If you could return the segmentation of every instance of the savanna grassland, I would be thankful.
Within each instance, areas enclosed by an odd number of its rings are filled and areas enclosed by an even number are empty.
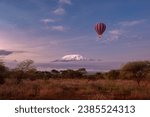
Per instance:
[[[131,80],[97,80],[77,79],[56,79],[58,80],[52,79],[48,79],[50,80],[36,80],[32,81],[28,80],[24,80],[20,83],[17,86],[14,80],[7,80],[4,84],[0,86],[0,99],[45,99],[43,100],[52,99],[63,99],[61,100],[68,99],[86,99],[97,100],[101,99],[106,100],[106,99],[110,100],[115,99],[150,99],[150,84],[148,84],[147,80],[142,82],[140,88],[135,81]]]
[[[107,72],[99,72],[92,74],[88,74],[85,68],[81,68],[77,70],[65,70],[59,71],[55,70],[47,71],[38,71],[34,66],[32,60],[27,60],[18,64],[15,69],[10,69],[1,61],[0,68],[0,99],[24,100],[32,100],[36,99],[41,100],[72,100],[76,99],[76,100],[80,99],[93,100],[118,100],[116,99],[123,100],[150,100],[150,61],[142,61],[130,62],[121,67],[119,70],[111,70]]]

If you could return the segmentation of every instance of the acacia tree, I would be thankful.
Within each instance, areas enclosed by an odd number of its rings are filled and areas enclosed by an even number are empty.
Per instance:
[[[60,76],[60,72],[57,70],[53,69],[52,71],[51,69],[51,74],[53,78],[59,78]]]
[[[140,82],[144,79],[146,78],[147,74],[150,69],[150,62],[148,61],[137,61],[135,62],[130,62],[124,65],[121,69],[121,76],[126,79],[132,79],[136,80],[136,81],[140,87]]]
[[[30,77],[34,77],[34,75],[36,71],[36,67],[34,65],[34,61],[32,60],[25,60],[21,62],[20,62],[15,69],[15,70],[17,76],[15,77],[17,77],[17,81],[18,83],[24,78]]]
[[[80,69],[76,70],[84,75],[88,74],[87,73],[87,72],[85,68],[78,68]]]

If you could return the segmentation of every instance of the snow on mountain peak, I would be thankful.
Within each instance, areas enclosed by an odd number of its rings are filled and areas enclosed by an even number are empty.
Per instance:
[[[77,61],[102,61],[99,59],[92,59],[86,58],[81,55],[77,54],[69,54],[71,55],[66,55],[64,56],[60,59],[55,60],[52,62],[64,62]]]
[[[62,57],[62,60],[67,61],[78,61],[87,60],[87,59],[80,55],[76,54],[72,54],[70,55],[66,55]]]

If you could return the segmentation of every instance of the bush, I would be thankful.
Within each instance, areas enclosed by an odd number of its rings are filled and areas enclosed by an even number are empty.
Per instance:
[[[97,80],[98,79],[104,79],[104,77],[103,73],[99,72],[97,72],[95,76]]]
[[[113,80],[119,79],[120,71],[118,70],[112,70],[107,73],[107,78]]]
[[[7,67],[6,67],[2,61],[0,61],[0,84],[3,84],[5,82],[5,78],[6,78],[9,71]]]
[[[54,69],[52,71],[51,69],[51,74],[53,78],[59,78],[60,76],[60,72]]]
[[[83,75],[80,71],[76,70],[78,71],[70,70],[65,70],[61,71],[61,77],[64,78],[81,78]]]

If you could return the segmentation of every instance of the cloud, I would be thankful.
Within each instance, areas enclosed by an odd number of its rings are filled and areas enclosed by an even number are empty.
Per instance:
[[[55,15],[64,15],[65,13],[65,9],[60,7],[60,8],[55,9],[53,12]]]
[[[52,23],[56,22],[56,20],[49,18],[45,18],[47,19],[42,19],[41,21],[46,24],[48,23]]]
[[[112,40],[118,40],[120,36],[122,33],[122,31],[117,29],[115,30],[113,30],[109,31],[110,39],[110,40],[114,41]]]
[[[121,38],[128,38],[130,35],[130,38],[133,37],[133,30],[131,34],[130,32],[131,32],[129,27],[128,31],[126,28],[130,26],[131,27],[132,26],[136,26],[136,25],[144,23],[146,20],[142,19],[143,20],[137,20],[127,21],[123,21],[118,23],[118,28],[108,31],[107,36],[106,34],[106,39],[101,42],[106,43],[107,43],[115,41]]]
[[[72,4],[71,1],[72,0],[59,0],[60,5],[61,4],[65,4],[70,5]]]
[[[16,53],[24,53],[26,51],[14,51],[4,50],[0,50],[0,56],[6,56]]]
[[[108,39],[103,40],[104,43],[109,42],[115,41],[119,39],[123,34],[123,31],[118,29],[114,29],[114,30],[109,31],[106,38]]]
[[[53,26],[49,27],[50,30],[55,31],[65,31],[65,27],[61,25],[56,25],[58,26]]]
[[[52,12],[56,15],[64,15],[66,12],[64,8],[64,5],[71,5],[72,4],[71,0],[59,0],[58,3],[59,7]]]
[[[9,55],[13,53],[13,51],[1,50],[0,51],[0,56],[5,56]]]
[[[116,41],[116,40],[130,37],[131,38],[132,37],[136,38],[134,37],[135,33],[134,35],[132,28],[131,30],[129,27],[128,30],[126,29],[127,27],[136,26],[136,25],[144,23],[146,20],[142,19],[141,20],[137,20],[127,21],[123,21],[118,23],[118,28],[108,31],[107,35],[105,40],[103,40],[103,43],[105,43],[109,42],[107,43],[111,42]],[[136,33],[136,37],[137,39],[139,36],[138,37]],[[132,29],[132,33],[131,32]]]
[[[114,30],[109,31],[109,33],[113,35],[117,35],[121,34],[120,30],[116,29]]]
[[[132,21],[124,21],[119,23],[120,25],[125,26],[132,26],[140,24],[145,22],[145,20],[134,20]]]

